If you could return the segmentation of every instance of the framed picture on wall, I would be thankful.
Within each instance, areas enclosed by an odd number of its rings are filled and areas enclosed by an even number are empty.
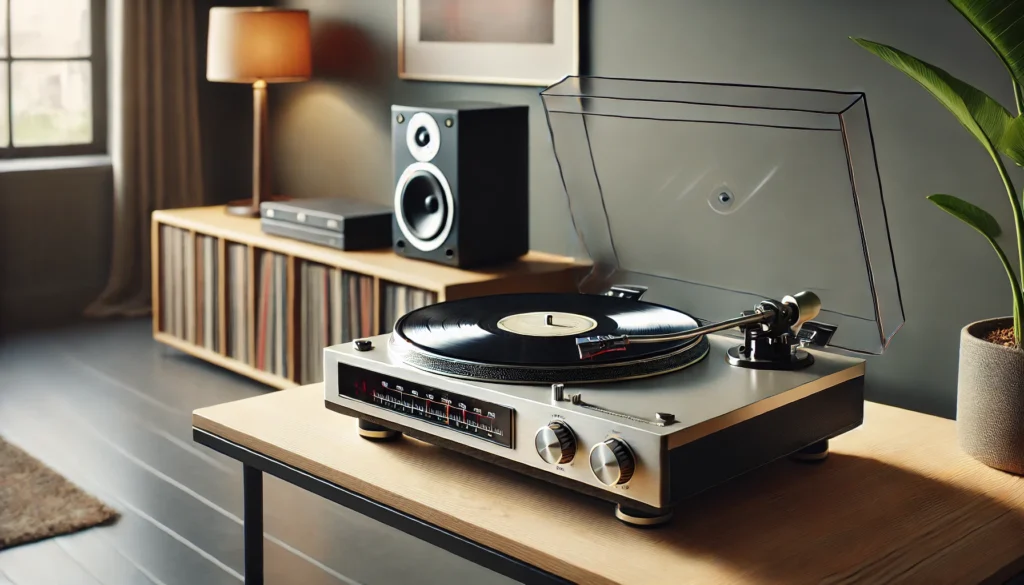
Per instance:
[[[398,69],[400,79],[542,86],[550,85],[566,76],[579,74],[579,0],[398,0]]]

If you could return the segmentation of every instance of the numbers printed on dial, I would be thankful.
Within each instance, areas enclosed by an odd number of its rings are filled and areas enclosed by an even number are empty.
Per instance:
[[[339,394],[434,424],[445,427],[511,448],[513,415],[512,409],[501,407],[472,398],[433,389],[413,388],[410,383],[384,380],[381,375],[370,372],[346,368],[339,370]]]
[[[422,418],[443,423],[476,434],[484,433],[490,438],[503,436],[504,431],[493,424],[496,414],[491,410],[485,415],[482,408],[476,407],[471,408],[464,402],[444,397],[439,401],[420,396],[416,390],[402,391],[402,386],[397,386],[392,390],[372,391],[373,401],[379,404],[401,412],[418,415]]]

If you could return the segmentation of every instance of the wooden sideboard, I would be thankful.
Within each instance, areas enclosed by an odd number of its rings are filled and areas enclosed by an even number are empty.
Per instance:
[[[155,211],[151,219],[152,247],[153,335],[157,341],[279,389],[310,381],[306,362],[318,361],[323,346],[388,331],[395,318],[418,305],[497,293],[573,291],[586,266],[570,258],[533,251],[514,263],[488,269],[464,270],[398,256],[389,249],[348,252],[262,233],[258,219],[228,215],[221,206]],[[346,289],[339,318],[305,319],[302,312],[305,302],[328,311],[323,297],[331,296],[332,280]],[[307,282],[315,282],[328,293],[309,296]],[[351,316],[352,327],[326,325],[327,321],[345,322]],[[275,270],[273,280],[265,269]],[[359,305],[350,311],[355,298]]]

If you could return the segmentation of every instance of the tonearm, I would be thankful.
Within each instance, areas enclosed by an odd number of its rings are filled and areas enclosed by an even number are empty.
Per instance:
[[[590,359],[605,353],[625,350],[630,344],[644,344],[680,341],[723,330],[738,327],[744,332],[744,344],[729,350],[729,362],[736,366],[769,369],[795,369],[807,366],[814,361],[809,353],[799,350],[796,336],[803,324],[815,318],[820,312],[821,302],[817,295],[807,290],[790,296],[785,296],[781,301],[763,300],[751,311],[746,311],[738,317],[680,332],[656,335],[606,335],[576,338],[580,360]]]

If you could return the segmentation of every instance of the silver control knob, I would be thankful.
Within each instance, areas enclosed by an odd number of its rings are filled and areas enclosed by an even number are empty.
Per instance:
[[[608,486],[627,483],[633,475],[635,467],[635,459],[627,444],[619,439],[611,438],[594,446],[590,452],[590,466],[596,478],[602,483]]]
[[[535,436],[535,448],[542,459],[549,464],[562,464],[570,462],[574,457],[576,450],[576,439],[570,428],[565,423],[555,421],[538,430]]]

